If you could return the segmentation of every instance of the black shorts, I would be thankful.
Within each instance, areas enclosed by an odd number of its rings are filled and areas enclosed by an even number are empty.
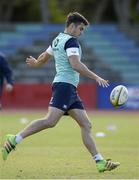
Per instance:
[[[79,96],[78,97],[77,88],[71,84],[63,82],[55,82],[57,83],[53,83],[52,88],[52,97],[49,104],[50,106],[55,107],[65,112],[67,112],[71,109],[84,109],[83,103],[82,102]]]

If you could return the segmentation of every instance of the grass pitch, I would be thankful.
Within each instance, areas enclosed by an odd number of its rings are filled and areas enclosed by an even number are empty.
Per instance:
[[[97,146],[102,154],[105,158],[111,158],[115,161],[118,161],[122,164],[116,170],[99,174],[96,169],[95,163],[83,144],[80,137],[80,129],[74,120],[66,116],[63,117],[55,128],[46,130],[32,136],[26,139],[18,146],[16,151],[10,154],[6,162],[3,162],[0,153],[0,179],[139,179],[139,129],[138,131],[139,123],[139,112],[133,112],[117,111],[111,112],[95,112],[89,112],[89,116],[93,126],[92,131],[94,135],[98,132],[106,133],[104,137],[95,137]],[[0,138],[1,144],[4,140],[4,136],[8,133],[16,133],[22,129],[34,119],[44,117],[45,112],[34,111],[30,112],[14,112],[2,111],[0,115]]]

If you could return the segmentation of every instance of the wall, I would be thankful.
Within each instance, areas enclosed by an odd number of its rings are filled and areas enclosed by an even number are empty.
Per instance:
[[[10,93],[6,93],[5,91],[3,98],[3,107],[6,108],[44,108],[48,107],[49,102],[51,97],[51,85],[49,84],[16,84],[14,87],[14,91]],[[86,108],[96,108],[96,86],[93,84],[80,84],[78,88],[78,92],[80,96],[83,101]]]
[[[128,90],[128,100],[126,104],[124,106],[120,107],[118,108],[122,110],[122,109],[139,110],[139,85],[135,84],[121,84],[126,86]],[[97,104],[96,106],[100,109],[115,109],[111,104],[109,99],[110,95],[110,94],[112,90],[116,85],[120,85],[119,83],[115,84],[117,83],[112,83],[107,89],[106,91],[106,89],[101,87],[97,87],[97,94],[98,92],[97,100]]]
[[[16,84],[14,87],[14,91],[11,93],[6,93],[5,91],[3,98],[3,107],[6,108],[47,108],[51,97],[51,85],[49,84]],[[78,88],[78,92],[85,105],[85,108],[90,109],[114,109],[114,108],[111,104],[109,98],[111,91],[117,84],[112,83],[108,88],[104,88],[91,83],[82,83],[84,84],[80,84]],[[119,109],[139,109],[139,85],[128,84],[124,84],[128,89],[129,94],[129,98],[125,106],[123,106]]]

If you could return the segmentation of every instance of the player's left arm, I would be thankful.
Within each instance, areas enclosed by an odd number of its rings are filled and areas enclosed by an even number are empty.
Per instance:
[[[31,67],[39,67],[47,63],[49,60],[53,55],[53,53],[51,47],[49,46],[47,50],[45,52],[41,53],[37,59],[31,56],[29,56],[26,60],[27,65],[29,65]]]
[[[82,75],[90,78],[96,80],[96,81],[100,86],[107,87],[109,86],[108,82],[109,81],[102,78],[90,70],[88,68],[85,64],[80,61],[80,57],[77,55],[72,55],[70,56],[69,57],[69,61],[73,69],[80,73]]]

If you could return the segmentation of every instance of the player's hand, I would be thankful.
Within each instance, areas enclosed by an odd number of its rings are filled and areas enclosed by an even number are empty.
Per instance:
[[[11,92],[13,89],[13,85],[9,84],[6,84],[5,88],[7,92]]]
[[[103,78],[99,77],[98,78],[97,76],[96,81],[99,85],[100,86],[104,87],[108,87],[109,85],[108,80],[104,80]]]
[[[26,59],[26,61],[27,65],[31,67],[36,67],[36,63],[37,61],[34,57],[30,56]]]

